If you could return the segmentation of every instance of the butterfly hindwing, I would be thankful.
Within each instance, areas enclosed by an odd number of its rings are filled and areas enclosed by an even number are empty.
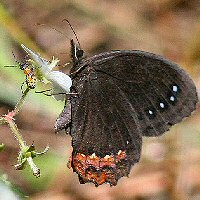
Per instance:
[[[106,163],[105,159],[110,157],[113,161],[111,166],[106,166],[102,169],[97,167],[96,165],[92,166],[94,170],[98,172],[98,178],[91,180],[97,184],[100,184],[103,178],[103,174],[106,174],[105,182],[109,182],[110,184],[115,185],[120,177],[128,175],[131,166],[139,161],[141,151],[142,139],[142,135],[137,124],[137,120],[133,113],[133,108],[129,101],[127,101],[123,93],[119,92],[117,86],[113,84],[113,83],[109,76],[105,76],[105,74],[94,71],[94,74],[90,74],[85,81],[76,87],[76,79],[74,85],[80,97],[72,97],[71,101],[72,105],[72,141],[73,151],[75,155],[73,158],[77,158],[78,153],[85,155],[95,155],[97,159],[102,160],[99,162]],[[74,168],[80,175],[79,167],[78,169],[76,159],[73,159]],[[80,177],[85,180],[88,175],[87,172]],[[131,131],[139,129],[133,135]],[[119,153],[123,151],[123,156]],[[110,178],[111,174],[113,178]]]

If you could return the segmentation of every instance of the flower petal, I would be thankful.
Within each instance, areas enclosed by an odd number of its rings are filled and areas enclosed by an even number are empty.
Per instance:
[[[64,100],[65,96],[63,95],[59,95],[59,93],[66,93],[66,94],[70,92],[70,87],[72,86],[72,82],[71,78],[67,75],[59,71],[52,71],[53,68],[58,65],[59,60],[53,58],[52,62],[50,62],[47,60],[43,58],[37,53],[34,52],[22,44],[22,48],[31,56],[32,60],[36,63],[38,68],[42,74],[46,79],[52,83],[53,87],[53,93],[55,94],[54,97],[58,100]]]
[[[51,71],[46,77],[51,83],[52,81],[53,87],[54,87],[58,89],[59,88],[60,88],[60,92],[62,92],[69,93],[70,91],[70,87],[72,86],[72,82],[71,78],[67,75],[59,71]]]

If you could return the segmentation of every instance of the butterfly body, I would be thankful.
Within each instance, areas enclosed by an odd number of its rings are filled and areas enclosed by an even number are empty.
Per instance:
[[[116,185],[119,178],[129,175],[131,166],[139,162],[142,146],[142,136],[157,136],[161,135],[168,130],[173,125],[179,122],[184,118],[189,116],[193,110],[195,110],[198,99],[195,85],[192,80],[186,72],[176,64],[160,56],[148,52],[133,50],[123,50],[107,52],[88,58],[84,57],[84,53],[72,40],[71,44],[73,65],[70,75],[73,83],[71,88],[71,92],[76,94],[70,96],[64,109],[56,123],[56,130],[67,129],[72,137],[72,143],[73,151],[71,161],[72,169],[77,172],[81,183],[92,182],[97,186],[107,182],[111,185]]]

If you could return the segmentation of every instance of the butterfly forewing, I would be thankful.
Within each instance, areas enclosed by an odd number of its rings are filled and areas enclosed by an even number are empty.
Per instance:
[[[196,88],[192,80],[187,73],[176,64],[168,60],[154,54],[138,51],[122,51],[118,52],[114,52],[107,54],[107,58],[105,60],[100,57],[101,59],[95,58],[94,65],[95,70],[104,75],[106,80],[109,76],[115,86],[119,88],[118,98],[120,99],[123,92],[127,99],[135,110],[134,114],[137,119],[138,125],[143,136],[156,136],[161,134],[168,130],[170,126],[179,122],[184,118],[190,115],[192,111],[196,109],[196,104],[198,100],[197,95]],[[131,134],[135,134],[137,130],[133,130]]]

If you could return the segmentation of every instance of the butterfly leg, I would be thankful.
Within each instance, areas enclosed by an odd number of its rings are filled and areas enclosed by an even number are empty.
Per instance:
[[[48,90],[40,91],[35,91],[35,93],[41,93],[47,96],[60,95],[62,94],[67,95],[77,95],[77,93],[68,93],[64,92],[52,93],[48,93],[46,92],[50,92],[53,90],[51,89],[46,89]]]
[[[46,89],[48,90],[39,91],[35,91],[35,93],[41,93],[47,96],[52,96],[54,94],[51,93],[52,89]],[[47,93],[48,92],[50,93]]]
[[[24,94],[24,92],[23,87],[25,82],[26,81],[22,82],[21,89],[21,93]]]

